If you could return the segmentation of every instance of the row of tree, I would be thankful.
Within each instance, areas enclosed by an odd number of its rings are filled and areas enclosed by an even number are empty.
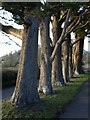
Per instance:
[[[10,11],[14,14],[15,18],[19,18],[19,21],[23,23],[24,24],[24,28],[22,36],[23,36],[21,53],[20,56],[20,61],[17,78],[16,85],[14,92],[11,98],[11,102],[16,104],[20,106],[25,106],[34,103],[39,102],[40,100],[38,92],[42,92],[45,94],[50,94],[54,93],[53,86],[55,85],[64,86],[70,79],[73,75],[74,73],[77,74],[83,73],[82,64],[83,47],[84,41],[84,37],[89,35],[90,33],[90,22],[89,24],[90,16],[90,2],[84,3],[75,3],[77,2],[69,3],[51,3],[53,2],[47,3],[47,2],[43,4],[39,2],[40,3],[14,3],[16,4],[10,3],[3,3],[3,8]],[[41,51],[40,70],[40,78],[38,81],[38,32],[40,29],[41,43]],[[75,32],[75,39],[73,42],[71,39],[71,32]],[[52,31],[53,39],[50,38],[50,22],[52,25]]]

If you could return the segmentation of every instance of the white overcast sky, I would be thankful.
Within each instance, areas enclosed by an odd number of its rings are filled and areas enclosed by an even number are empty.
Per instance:
[[[11,39],[17,43],[21,46],[22,45],[22,41],[19,39],[11,35],[6,34],[2,34],[2,32],[0,29],[0,57],[4,55],[11,53],[9,52],[14,52],[19,50],[22,48],[18,46],[16,44],[10,40]],[[6,26],[10,26],[9,25],[15,28],[19,29],[23,29],[23,26],[21,25],[16,24],[14,21],[14,19],[12,19],[12,14],[9,12],[7,12],[4,10],[1,11],[0,9],[0,23]],[[88,39],[89,38],[85,37],[84,48],[87,52],[89,48],[88,45]],[[50,36],[52,39],[52,34],[50,31]],[[40,34],[39,36],[39,45],[40,43]],[[5,18],[7,19],[2,19],[2,16]],[[72,33],[72,35],[72,40],[74,37]],[[4,44],[7,42],[9,44]],[[9,21],[10,19],[11,21],[12,22]]]

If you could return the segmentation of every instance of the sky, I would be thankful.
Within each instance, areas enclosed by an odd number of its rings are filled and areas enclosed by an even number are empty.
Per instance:
[[[13,53],[16,51],[20,50],[22,48],[20,46],[22,45],[22,41],[20,39],[13,36],[5,33],[4,31],[3,33],[1,29],[0,32],[0,57],[10,53],[12,52]],[[23,25],[18,25],[16,22],[15,24],[15,19],[14,21],[12,13],[9,12],[4,10],[0,10],[0,23],[5,26],[12,26],[14,28],[19,29],[23,29]],[[20,45],[16,45],[16,43],[18,44]]]
[[[22,41],[19,39],[11,35],[7,34],[3,32],[2,31],[1,29],[0,32],[0,57],[10,53],[10,52],[14,53],[14,52],[19,50],[22,48],[20,46],[22,45]],[[16,23],[15,22],[13,18],[11,17],[13,17],[12,13],[8,12],[4,10],[0,10],[0,23],[6,26],[10,26],[9,25],[15,28],[19,29],[23,29],[23,25],[19,25]],[[88,51],[89,49],[88,40],[90,39],[87,37],[85,37],[84,48],[84,50]],[[39,42],[38,43],[40,46],[40,32],[39,34],[39,38],[38,36]],[[74,35],[72,32],[71,37],[73,39],[74,39]],[[52,32],[50,32],[50,37],[52,38]],[[18,47],[16,44],[17,42],[19,45]],[[52,27],[51,27],[50,31],[51,31]],[[6,19],[3,19],[4,18]]]
[[[22,48],[15,44],[18,43],[21,46],[22,45],[22,41],[19,39],[11,35],[9,35],[9,37],[5,35],[8,35],[8,34],[2,34],[2,31],[0,31],[0,58],[2,56],[10,53],[10,52],[14,53],[16,51],[20,50]],[[13,41],[9,40],[12,39]],[[10,39],[9,38],[10,38]],[[14,41],[14,42],[13,42]],[[16,42],[16,43],[15,43]]]

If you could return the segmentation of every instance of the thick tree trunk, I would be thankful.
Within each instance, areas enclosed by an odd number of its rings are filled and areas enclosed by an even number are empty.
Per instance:
[[[76,75],[84,73],[82,66],[82,62],[83,52],[84,38],[85,37],[81,38],[80,39],[75,45],[74,48],[74,74],[76,74]],[[78,37],[79,36],[75,35],[75,41],[77,41]]]
[[[11,102],[12,102],[20,106],[26,106],[36,102],[39,102],[39,97],[37,88],[38,86],[38,61],[37,63],[38,59],[38,22],[36,18],[32,17],[30,17],[30,19],[29,19],[31,24],[27,30],[26,28],[26,24],[25,26],[23,36],[22,51],[21,49],[20,61],[18,73],[16,84],[16,86],[13,94],[11,98]]]
[[[72,46],[70,46],[69,51],[69,77],[72,78],[73,76],[73,69],[72,56]]]
[[[63,74],[65,82],[65,83],[69,81],[69,53],[70,39],[70,35],[68,35],[65,42],[63,44]]]
[[[52,68],[50,60],[51,51],[50,53],[51,49],[50,44],[49,32],[49,28],[50,18],[48,17],[46,17],[42,19],[40,24],[40,28],[41,42],[41,63],[40,74],[39,89],[38,87],[39,92],[43,92],[45,94],[49,94],[53,92],[52,88],[51,79],[51,70]]]
[[[61,52],[61,44],[58,49],[54,59],[52,63],[52,85],[62,85],[60,86],[64,85],[64,81],[62,71],[62,67]],[[53,28],[52,27],[53,39],[53,45],[55,45],[58,40],[60,36],[62,31],[61,25],[62,24],[58,22],[58,21],[60,17],[60,13],[57,15],[53,15],[53,20],[52,24]]]

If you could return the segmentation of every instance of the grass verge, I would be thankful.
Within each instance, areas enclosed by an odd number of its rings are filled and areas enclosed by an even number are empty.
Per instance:
[[[60,86],[54,87],[55,93],[54,95],[49,95],[47,96],[43,95],[39,97],[41,97],[41,101],[40,103],[36,105],[31,107],[32,108],[28,107],[23,108],[16,106],[15,106],[9,103],[9,101],[4,101],[2,105],[2,118],[4,119],[6,118],[8,120],[10,118],[12,120],[16,119],[17,118],[28,119],[32,120],[33,119],[45,119],[45,118],[49,120],[51,119],[55,119],[54,118],[59,116],[56,116],[62,112],[62,108],[65,108],[67,104],[71,102],[77,93],[79,93],[81,87],[85,82],[86,81],[90,79],[90,73],[85,74],[81,75],[80,75],[76,78],[71,79],[71,81],[64,87],[58,87]]]

